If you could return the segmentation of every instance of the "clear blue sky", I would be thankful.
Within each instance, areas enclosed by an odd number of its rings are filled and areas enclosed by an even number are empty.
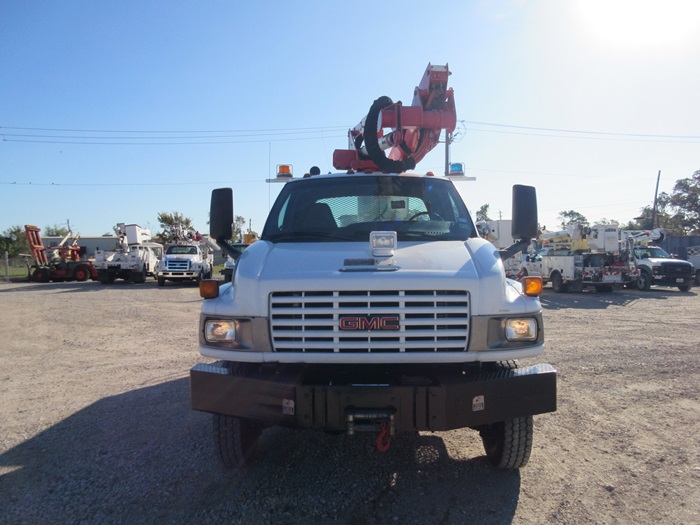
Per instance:
[[[261,232],[270,203],[281,187],[264,183],[279,163],[291,163],[299,176],[314,164],[329,172],[334,149],[347,147],[346,130],[359,122],[375,98],[385,95],[408,104],[427,64],[449,64],[460,126],[459,141],[452,145],[451,160],[464,162],[476,182],[460,183],[460,189],[472,211],[487,203],[494,218],[510,218],[510,188],[515,182],[537,186],[541,223],[552,229],[560,211],[575,209],[592,222],[604,218],[627,222],[653,200],[658,169],[662,172],[660,190],[670,192],[677,179],[690,177],[700,166],[700,2],[585,0],[399,2],[261,1],[68,1],[3,0],[0,9],[0,232],[14,225],[70,225],[84,236],[103,235],[120,221],[158,230],[157,213],[177,211],[191,218],[196,228],[206,232],[211,189],[230,185],[234,189],[235,213],[251,220],[253,229]],[[417,171],[442,171],[445,151],[440,145],[418,165]]]

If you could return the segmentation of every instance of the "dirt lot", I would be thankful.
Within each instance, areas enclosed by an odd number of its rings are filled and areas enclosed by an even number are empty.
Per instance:
[[[189,410],[188,369],[200,360],[195,343],[200,299],[195,287],[170,285],[161,289],[151,280],[145,285],[81,283],[0,283],[0,518],[3,523],[333,523],[354,524],[569,523],[700,523],[700,300],[697,288],[686,294],[673,289],[558,295],[547,289],[542,297],[548,346],[542,359],[559,369],[559,411],[535,417],[535,443],[529,465],[518,472],[493,470],[487,465],[477,433],[465,430],[398,438],[387,453],[374,452],[370,435],[348,437],[270,428],[263,434],[257,462],[247,471],[226,474],[218,465],[211,440],[210,416]]]

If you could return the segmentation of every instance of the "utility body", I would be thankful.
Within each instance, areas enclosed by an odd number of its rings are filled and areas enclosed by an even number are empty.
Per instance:
[[[97,280],[103,284],[112,284],[117,278],[135,283],[144,283],[148,276],[155,277],[158,263],[163,253],[163,245],[151,241],[151,230],[143,229],[137,224],[118,223],[116,227],[117,241],[113,250],[96,250],[94,263],[97,273]]]
[[[601,292],[611,292],[614,286],[627,285],[636,281],[638,273],[630,254],[630,250],[620,244],[618,229],[616,225],[598,225],[588,227],[573,223],[565,230],[541,233],[537,240],[535,251],[521,255],[521,269],[518,277],[527,276],[541,276],[545,283],[550,282],[555,292],[579,292],[585,287],[592,287]]]
[[[214,436],[223,463],[236,468],[249,462],[263,429],[272,425],[347,433],[374,432],[378,450],[386,450],[393,436],[401,432],[436,431],[470,427],[480,433],[488,459],[498,468],[515,469],[527,464],[532,444],[534,415],[556,410],[556,370],[546,363],[518,368],[515,359],[536,357],[544,351],[544,331],[540,301],[541,278],[528,278],[521,283],[506,278],[502,258],[528,245],[537,230],[536,198],[534,187],[514,186],[512,235],[518,242],[501,252],[480,236],[452,179],[415,173],[385,173],[377,166],[387,157],[371,145],[369,157],[362,160],[363,173],[354,173],[353,164],[364,154],[336,153],[344,172],[293,179],[289,170],[279,170],[285,184],[271,209],[260,239],[241,252],[228,242],[232,235],[233,190],[226,188],[213,191],[210,215],[210,234],[226,252],[239,255],[230,283],[202,280],[199,293],[205,298],[200,315],[199,350],[209,362],[197,364],[190,372],[192,408],[213,414]],[[453,111],[453,105],[433,103],[431,111]],[[378,113],[374,114],[370,141],[377,140]],[[426,129],[421,135],[431,141],[440,134]],[[410,148],[394,156],[396,162],[411,154]],[[446,66],[437,70],[445,78]]]

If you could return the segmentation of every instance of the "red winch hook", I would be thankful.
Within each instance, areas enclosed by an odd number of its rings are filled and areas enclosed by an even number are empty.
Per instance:
[[[389,448],[391,440],[389,431],[389,427],[387,422],[382,422],[375,444],[376,449],[380,452],[386,452]]]

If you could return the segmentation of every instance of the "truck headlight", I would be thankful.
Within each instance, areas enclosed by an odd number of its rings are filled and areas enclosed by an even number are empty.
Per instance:
[[[533,341],[537,339],[537,321],[533,318],[511,318],[506,319],[505,328],[506,339],[510,341]]]
[[[208,320],[205,324],[204,334],[206,342],[232,342],[236,340],[237,326],[236,320]]]

